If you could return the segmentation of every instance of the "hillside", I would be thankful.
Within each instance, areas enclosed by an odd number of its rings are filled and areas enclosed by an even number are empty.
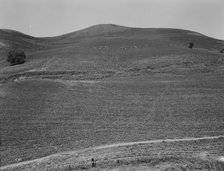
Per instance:
[[[38,38],[30,36],[11,30],[0,30],[0,106],[1,128],[1,166],[5,165],[42,157],[59,152],[82,149],[101,145],[128,142],[192,137],[215,136],[224,135],[223,125],[224,121],[224,55],[219,52],[224,46],[224,41],[211,38],[192,31],[176,29],[133,28],[114,25],[97,25],[75,32],[55,37]],[[7,51],[12,48],[19,48],[24,50],[27,55],[27,60],[24,64],[11,66],[6,61]],[[194,43],[194,49],[188,49],[189,41]],[[200,151],[200,146],[196,146],[194,152]]]
[[[1,30],[0,33],[1,46],[0,51],[0,71],[1,75],[11,75],[23,72],[38,71],[45,71],[49,72],[54,71],[83,71],[87,72],[110,71],[117,71],[122,72],[129,69],[149,68],[160,69],[169,66],[181,68],[185,65],[196,67],[204,67],[204,65],[223,64],[223,60],[222,55],[218,53],[223,47],[223,41],[210,38],[195,32],[175,29],[153,29],[131,28],[113,25],[97,25],[79,31],[52,38],[35,38],[18,32],[6,30]],[[26,64],[10,67],[6,61],[5,61],[7,53],[6,52],[12,48],[19,48],[24,50],[28,56]],[[189,49],[188,46],[189,42],[193,42],[195,47],[194,49]]]

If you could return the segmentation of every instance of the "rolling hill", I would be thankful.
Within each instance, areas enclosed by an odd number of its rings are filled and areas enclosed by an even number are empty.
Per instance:
[[[49,72],[54,71],[91,71],[89,72],[116,71],[123,72],[124,70],[148,67],[148,68],[161,69],[171,65],[176,68],[182,65],[198,66],[199,65],[223,64],[223,60],[222,55],[218,53],[223,47],[223,41],[210,38],[195,32],[175,29],[155,29],[131,28],[114,25],[97,25],[79,31],[52,38],[35,38],[15,31],[3,30],[0,31],[1,48],[0,51],[0,71],[1,75],[9,75],[33,71],[45,71]],[[7,51],[12,48],[19,48],[24,50],[28,56],[27,62],[23,65],[19,65],[11,68],[6,61]],[[189,49],[188,46],[189,42],[193,42],[195,47],[194,49]]]
[[[224,121],[224,55],[219,52],[224,46],[224,41],[211,38],[196,32],[187,30],[159,28],[133,28],[107,24],[93,26],[79,31],[55,37],[36,38],[16,31],[8,30],[0,30],[0,105],[1,127],[1,165],[15,163],[19,158],[23,161],[36,158],[63,151],[80,149],[100,145],[123,142],[140,141],[155,139],[213,136],[224,135],[223,125]],[[11,66],[6,62],[7,52],[16,48],[23,49],[27,55],[27,60],[25,64]],[[189,42],[195,43],[193,49],[188,48]]]

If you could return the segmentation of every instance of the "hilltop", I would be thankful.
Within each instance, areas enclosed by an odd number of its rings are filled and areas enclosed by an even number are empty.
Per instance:
[[[184,65],[207,65],[223,63],[223,60],[219,57],[223,56],[219,52],[223,47],[224,41],[211,38],[198,33],[186,30],[172,29],[167,29],[163,28],[159,29],[147,28],[132,28],[108,24],[104,24],[100,25],[96,25],[85,29],[70,33],[61,36],[45,38],[35,38],[15,31],[5,30],[0,30],[0,38],[1,42],[0,53],[0,73],[4,76],[33,71],[37,72],[41,71],[45,71],[49,72],[54,71],[81,71],[90,72],[115,71],[122,72],[129,69],[149,68],[160,69],[165,66]],[[25,64],[12,67],[6,62],[7,50],[16,48],[23,49],[28,56],[27,61]],[[189,42],[194,42],[194,48],[189,50],[188,46]]]

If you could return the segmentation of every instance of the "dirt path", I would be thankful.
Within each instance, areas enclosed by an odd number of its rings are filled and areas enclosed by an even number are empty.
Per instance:
[[[196,138],[192,137],[192,138],[174,139],[160,139],[156,140],[140,141],[134,142],[120,143],[108,145],[98,146],[100,147],[95,147],[92,149],[99,149],[110,148],[114,147],[127,146],[139,144],[145,144],[154,143],[169,142],[173,142],[188,141],[204,140],[212,139],[223,138],[224,138],[224,134],[222,137],[222,135],[220,136],[208,136]]]
[[[197,137],[199,138],[194,137],[190,138],[174,139],[160,139],[156,140],[140,141],[135,142],[119,143],[115,144],[105,145],[95,147],[87,148],[90,149],[95,150],[100,149],[111,148],[115,147],[128,146],[140,144],[160,143],[165,142],[173,142],[190,141],[206,140],[211,139],[224,138],[224,135],[219,135],[221,136],[213,136]],[[52,158],[54,157],[58,157],[62,154],[72,155],[73,154],[77,152],[78,151],[68,151],[70,152],[65,152],[49,155],[51,156],[48,156],[36,159],[22,162],[12,164],[0,167],[0,170],[16,167],[24,165],[29,164],[36,162],[40,162],[46,159]],[[82,149],[85,150],[87,149]]]

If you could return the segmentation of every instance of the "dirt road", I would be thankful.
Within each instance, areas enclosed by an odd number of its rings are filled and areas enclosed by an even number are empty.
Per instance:
[[[115,147],[128,146],[140,144],[160,143],[165,142],[173,142],[190,141],[206,140],[211,139],[224,138],[224,135],[219,135],[221,136],[214,136],[196,137],[189,138],[175,139],[160,139],[156,140],[140,141],[133,142],[121,143],[106,145],[99,146],[95,147],[87,148],[90,149],[94,150],[101,149],[110,148]],[[46,159],[57,157],[58,157],[63,154],[70,155],[74,154],[78,151],[67,151],[69,152],[65,152],[54,154],[44,157],[32,160],[16,163],[0,167],[0,170],[2,170],[16,167],[24,165],[31,164],[37,162],[39,163],[45,160]],[[84,150],[86,150],[85,148]]]

